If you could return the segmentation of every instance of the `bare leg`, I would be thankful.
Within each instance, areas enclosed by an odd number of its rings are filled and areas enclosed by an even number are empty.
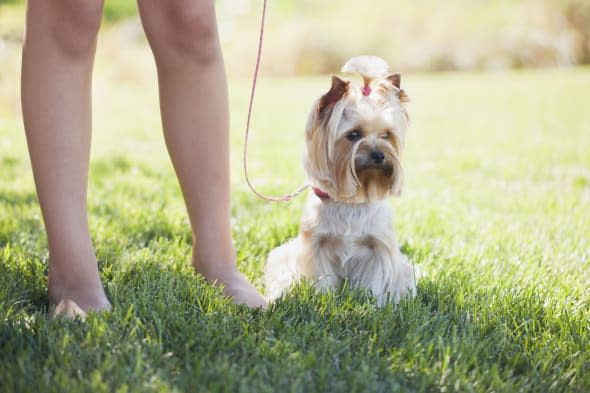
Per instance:
[[[192,262],[195,269],[209,280],[223,285],[225,293],[236,301],[253,307],[267,305],[265,300],[236,268],[236,259],[230,229],[229,140],[229,118],[226,76],[218,37],[213,0],[137,0],[143,25],[156,60],[160,90],[160,104],[166,143],[182,189],[192,228],[194,241]]]
[[[111,308],[99,278],[97,263],[89,233],[86,209],[86,199],[91,130],[91,77],[98,29],[100,24],[103,0],[28,0],[26,28],[22,65],[22,97],[23,117],[36,186],[46,229],[49,251],[49,268],[48,287],[50,303],[56,314],[84,316],[86,311]]]

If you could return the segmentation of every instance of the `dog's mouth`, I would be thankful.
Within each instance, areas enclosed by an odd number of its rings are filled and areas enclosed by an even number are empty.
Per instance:
[[[391,162],[387,161],[380,162],[382,163],[368,162],[359,162],[356,166],[356,176],[355,176],[357,184],[360,188],[359,191],[366,193],[370,190],[372,196],[379,199],[387,195],[395,180],[395,169]],[[365,196],[369,197],[370,195],[368,194]]]
[[[380,141],[376,143],[356,143],[352,146],[347,139],[342,139],[340,144],[336,144],[334,159],[332,167],[332,175],[335,198],[344,201],[363,202],[383,199],[390,195],[401,176],[401,167],[398,156],[392,146]]]
[[[355,169],[357,176],[368,174],[389,177],[393,176],[394,171],[394,167],[391,162],[386,160],[380,163],[377,163],[363,159],[356,158],[355,163]]]

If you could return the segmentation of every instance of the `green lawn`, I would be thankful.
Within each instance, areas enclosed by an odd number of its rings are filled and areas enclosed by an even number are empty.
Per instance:
[[[406,184],[402,197],[393,200],[399,238],[404,250],[424,273],[418,284],[418,298],[379,310],[363,293],[318,294],[305,285],[266,311],[253,311],[234,305],[189,269],[190,235],[179,190],[164,148],[151,63],[136,71],[134,62],[116,68],[100,56],[95,79],[95,125],[89,196],[91,230],[108,296],[114,305],[113,313],[91,316],[83,323],[46,317],[46,245],[20,121],[15,109],[0,108],[0,391],[87,391],[394,392],[421,391],[502,392],[589,392],[590,380],[590,69],[504,73],[403,75],[413,121],[405,157]],[[266,192],[286,193],[304,181],[300,163],[304,126],[309,105],[329,85],[329,78],[263,79],[257,97],[250,162],[255,182]],[[230,86],[232,112],[233,228],[241,270],[262,290],[262,271],[267,252],[296,234],[303,198],[288,204],[270,204],[256,199],[247,189],[241,173],[240,153],[249,81],[232,79]],[[12,93],[0,90],[0,102],[7,102]]]

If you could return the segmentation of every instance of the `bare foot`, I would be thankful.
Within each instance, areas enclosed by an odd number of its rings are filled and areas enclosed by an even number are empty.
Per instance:
[[[204,268],[193,264],[197,272],[202,274],[209,281],[222,287],[224,294],[232,298],[235,303],[247,305],[252,308],[267,308],[268,302],[235,266],[228,267],[226,271],[208,271]]]
[[[59,316],[63,316],[67,318],[73,319],[77,317],[84,320],[86,316],[86,312],[79,307],[76,302],[70,299],[63,299],[56,305],[52,312],[53,317]]]
[[[59,273],[59,269],[52,267],[49,271],[48,283],[49,301],[52,316],[62,316],[70,318],[81,317],[79,318],[84,319],[88,311],[95,311],[110,310],[111,306],[106,296],[99,277],[97,267],[88,271],[77,271],[74,269],[69,270],[67,274]]]
[[[111,309],[111,306],[103,291],[102,295],[97,299],[92,301],[88,301],[88,295],[79,296],[85,301],[79,303],[69,297],[64,297],[58,300],[50,295],[50,303],[51,315],[54,317],[61,316],[73,319],[77,317],[84,320],[88,311],[107,311]]]
[[[94,306],[86,306],[84,309],[80,306],[73,300],[68,298],[65,298],[56,303],[50,302],[51,313],[52,317],[56,317],[61,316],[72,319],[79,318],[83,320],[86,318],[87,312],[92,311],[107,311],[111,309],[111,306],[105,296],[106,303],[100,305]]]

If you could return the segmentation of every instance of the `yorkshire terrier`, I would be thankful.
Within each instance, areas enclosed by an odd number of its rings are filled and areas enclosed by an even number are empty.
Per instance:
[[[299,236],[271,251],[268,257],[265,274],[266,288],[269,301],[278,298],[300,279],[306,279],[319,288],[339,288],[346,280],[351,287],[367,289],[375,296],[380,306],[390,302],[397,303],[404,295],[414,296],[416,292],[414,270],[397,244],[393,227],[393,213],[387,200],[390,195],[399,195],[402,184],[401,154],[409,121],[405,105],[409,99],[400,86],[401,77],[399,73],[389,74],[386,62],[378,57],[362,56],[350,59],[342,68],[342,73],[358,73],[364,82],[361,86],[333,75],[331,89],[312,105],[306,128],[306,145],[303,162],[312,189],[303,215]]]

